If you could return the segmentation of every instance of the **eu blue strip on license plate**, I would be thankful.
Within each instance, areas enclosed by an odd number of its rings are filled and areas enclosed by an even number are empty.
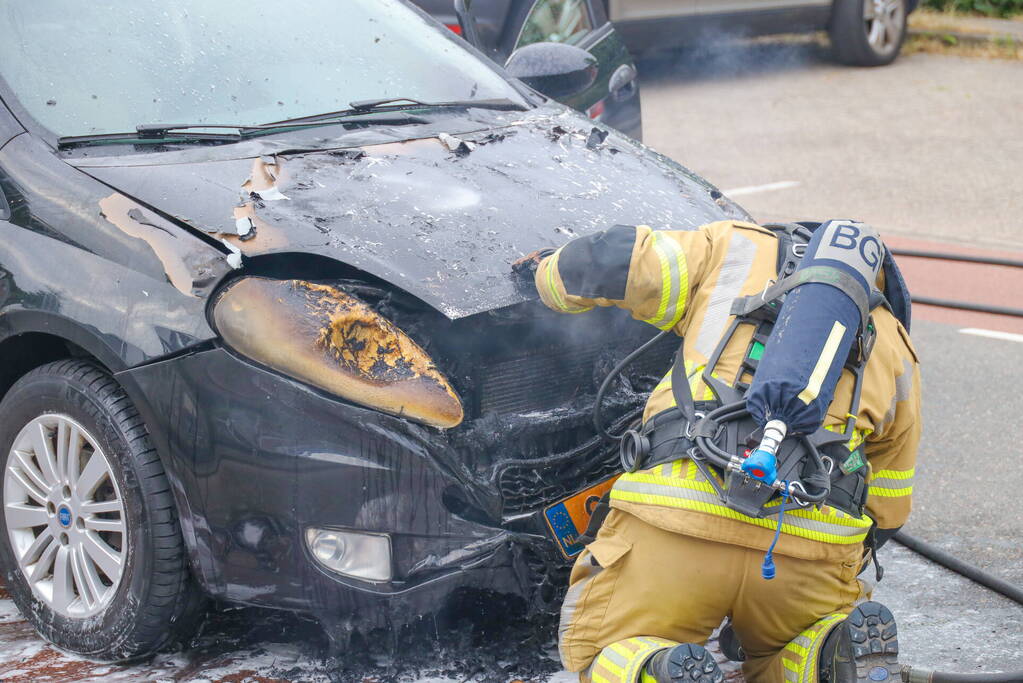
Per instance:
[[[568,557],[573,557],[583,550],[582,544],[578,542],[578,537],[586,530],[579,530],[570,515],[564,501],[547,509],[545,515],[551,530],[563,553]]]
[[[547,508],[545,514],[548,527],[566,558],[574,557],[582,551],[584,545],[578,541],[589,525],[590,520],[602,496],[612,488],[617,476],[591,487]]]

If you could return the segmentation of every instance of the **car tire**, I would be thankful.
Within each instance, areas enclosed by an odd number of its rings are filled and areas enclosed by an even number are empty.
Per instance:
[[[906,36],[907,18],[906,0],[834,0],[829,31],[833,53],[838,61],[845,64],[859,66],[880,66],[889,64],[897,57]]]
[[[111,374],[92,362],[64,359],[38,368],[19,378],[0,403],[0,472],[3,478],[3,512],[0,516],[0,563],[11,598],[39,633],[61,648],[97,659],[123,660],[150,653],[181,637],[194,634],[205,610],[205,599],[189,573],[175,506],[165,472],[143,422],[127,394]]]

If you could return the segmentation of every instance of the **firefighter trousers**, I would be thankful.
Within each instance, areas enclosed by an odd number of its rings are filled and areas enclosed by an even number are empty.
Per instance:
[[[582,683],[634,683],[639,680],[644,663],[657,651],[684,642],[703,644],[724,618],[729,616],[747,657],[742,670],[750,683],[817,683],[817,657],[826,635],[865,596],[862,584],[856,578],[861,562],[812,561],[775,554],[776,578],[769,581],[760,576],[764,552],[663,530],[617,509],[610,512],[596,539],[576,558],[561,615],[558,644],[563,666],[579,673]]]

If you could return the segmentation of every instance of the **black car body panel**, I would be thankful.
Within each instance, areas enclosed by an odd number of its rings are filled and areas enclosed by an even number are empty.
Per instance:
[[[689,229],[723,217],[714,188],[680,166],[641,147],[632,140],[555,108],[495,116],[490,129],[461,135],[473,151],[451,151],[436,137],[374,144],[371,138],[357,148],[344,138],[315,142],[324,151],[273,154],[269,145],[253,158],[237,158],[235,145],[175,155],[172,163],[159,164],[151,156],[72,160],[83,171],[158,210],[200,230],[218,233],[248,256],[302,251],[333,258],[403,288],[453,319],[523,301],[523,294],[508,275],[511,260],[541,245],[553,244],[615,224],[642,221],[661,228]],[[264,165],[277,169],[275,186],[287,199],[265,201],[246,196],[245,184],[265,175]],[[245,241],[236,238],[236,205],[250,206],[255,224],[255,236]]]
[[[171,484],[193,573],[208,594],[228,600],[312,612],[328,625],[380,626],[435,609],[457,589],[480,588],[524,595],[535,608],[554,604],[568,563],[545,532],[543,508],[606,479],[618,470],[617,452],[594,436],[590,413],[596,386],[611,367],[655,331],[614,308],[579,316],[558,316],[539,305],[530,282],[513,277],[509,263],[522,254],[620,223],[648,223],[657,228],[688,229],[713,220],[749,217],[701,178],[630,139],[557,104],[501,113],[472,108],[441,112],[414,126],[327,125],[223,145],[127,141],[55,151],[51,137],[26,118],[27,133],[0,107],[0,187],[11,214],[0,222],[0,395],[31,368],[69,355],[94,359],[112,372],[140,411]],[[247,275],[331,281],[367,303],[419,343],[461,396],[466,419],[454,429],[433,428],[346,401],[262,366],[229,350],[209,322],[210,301],[228,282]],[[393,579],[375,583],[324,570],[309,554],[304,534],[312,526],[387,533],[392,541]],[[670,339],[622,377],[609,393],[605,417],[619,428],[637,418],[647,392],[666,371],[673,349]]]
[[[214,336],[205,318],[205,300],[214,286],[229,270],[221,252],[142,206],[136,204],[58,159],[49,147],[31,135],[19,135],[0,150],[0,187],[10,207],[10,220],[0,224],[4,233],[0,243],[0,274],[5,280],[3,325],[9,334],[50,331],[72,341],[115,371],[181,351]],[[127,210],[140,217],[131,232],[104,218],[99,203],[108,196],[120,197]]]

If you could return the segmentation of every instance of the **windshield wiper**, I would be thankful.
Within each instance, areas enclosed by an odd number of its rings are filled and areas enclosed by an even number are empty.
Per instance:
[[[257,125],[196,123],[192,124],[139,124],[135,133],[115,133],[69,136],[63,136],[57,139],[59,149],[86,144],[132,141],[185,143],[200,142],[237,142],[250,137],[271,133],[288,128],[307,128],[328,125],[333,122],[320,116]],[[427,119],[404,113],[394,116],[381,116],[372,112],[359,111],[337,122],[349,125],[369,123],[379,125],[412,125],[428,123]],[[194,129],[228,129],[238,131],[234,133],[212,133],[194,132]],[[184,134],[177,131],[191,131]]]
[[[507,98],[470,100],[439,102],[427,102],[406,97],[394,97],[390,98],[363,100],[348,103],[352,109],[359,112],[374,111],[392,111],[404,109],[427,108],[477,108],[497,110],[514,110],[525,111],[526,107]],[[402,102],[409,104],[394,104]]]
[[[95,134],[68,136],[62,136],[57,139],[58,148],[64,149],[80,145],[123,142],[128,141],[201,142],[236,142],[242,140],[242,135],[238,133],[207,133],[191,132],[180,136],[174,135],[168,138],[166,133],[179,128],[240,128],[235,126],[216,126],[205,124],[200,126],[175,126],[167,127],[161,134],[137,132]]]
[[[508,99],[486,99],[442,102],[425,102],[411,98],[398,97],[349,102],[350,108],[331,112],[287,119],[266,124],[271,126],[336,119],[347,121],[360,115],[379,114],[390,112],[401,112],[407,110],[436,109],[459,109],[476,108],[507,111],[524,111],[529,108]]]

